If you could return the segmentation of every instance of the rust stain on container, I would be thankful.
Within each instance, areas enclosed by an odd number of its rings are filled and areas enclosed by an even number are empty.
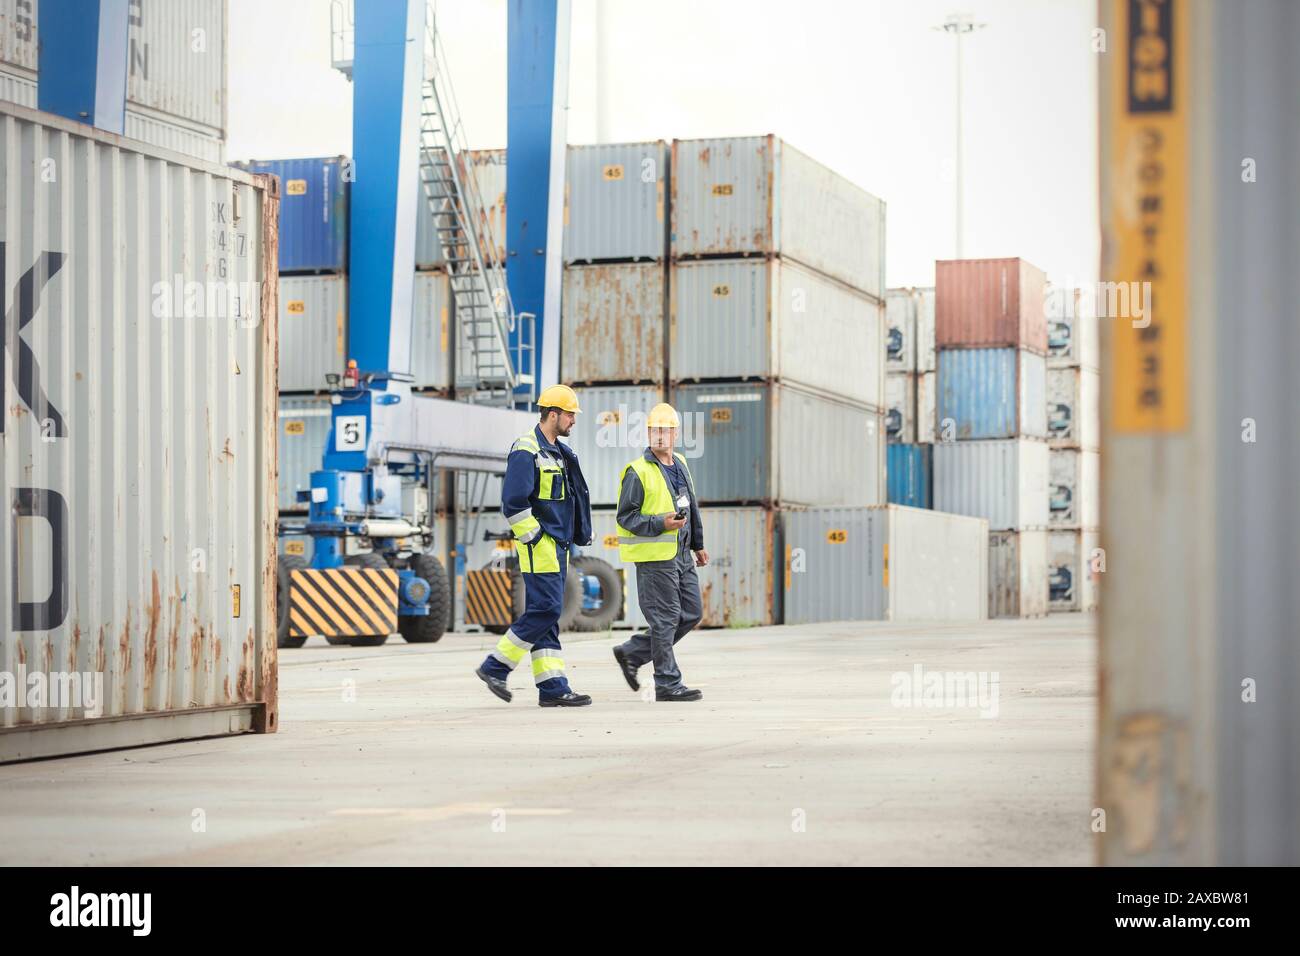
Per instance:
[[[1046,277],[1042,270],[1021,258],[944,260],[936,261],[935,312],[936,348],[977,348],[1010,347],[1025,348],[1044,356],[1047,350],[1047,329],[1045,305]]]

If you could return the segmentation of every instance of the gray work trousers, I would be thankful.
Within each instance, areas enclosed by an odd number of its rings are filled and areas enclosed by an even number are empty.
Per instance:
[[[635,563],[639,606],[647,622],[647,631],[635,633],[621,647],[632,664],[638,667],[653,661],[656,691],[671,691],[683,686],[673,647],[702,620],[702,604],[698,577],[692,552],[683,546],[672,560]]]

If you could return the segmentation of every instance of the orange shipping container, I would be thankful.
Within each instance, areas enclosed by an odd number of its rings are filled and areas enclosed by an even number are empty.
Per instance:
[[[969,348],[1012,347],[1028,349],[1038,354],[1045,354],[1047,346],[1045,307],[1046,276],[1041,270],[1020,258],[936,261],[936,348]]]

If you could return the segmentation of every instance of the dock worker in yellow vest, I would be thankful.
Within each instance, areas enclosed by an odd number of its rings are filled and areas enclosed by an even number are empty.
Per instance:
[[[702,602],[696,566],[705,566],[709,559],[704,547],[702,525],[693,480],[684,455],[673,451],[681,420],[671,405],[661,402],[650,411],[647,421],[649,447],[621,471],[617,526],[620,560],[634,563],[640,608],[647,621],[647,633],[635,633],[628,641],[614,648],[614,656],[628,685],[639,691],[638,668],[653,661],[656,700],[667,702],[700,701],[703,692],[685,686],[675,656],[675,645],[702,620]]]
[[[508,457],[502,496],[503,513],[511,527],[525,591],[525,608],[476,672],[494,695],[508,702],[513,698],[506,681],[515,667],[529,656],[541,707],[589,706],[591,697],[572,692],[565,673],[558,634],[571,545],[588,546],[592,535],[589,493],[575,452],[558,438],[569,436],[580,410],[575,392],[567,385],[552,385],[539,394],[540,421],[531,431],[515,440]]]

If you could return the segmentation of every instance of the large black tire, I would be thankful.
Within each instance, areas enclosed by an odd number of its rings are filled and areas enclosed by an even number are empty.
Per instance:
[[[409,568],[413,573],[427,581],[430,587],[428,616],[415,616],[399,617],[399,632],[407,643],[436,643],[447,630],[450,605],[450,589],[447,575],[440,561],[431,554],[416,554],[410,559]]]
[[[326,640],[333,645],[342,645],[358,647],[382,646],[388,639],[388,634],[377,635],[354,636],[348,637],[333,637],[327,636]],[[345,565],[349,566],[380,570],[387,570],[389,565],[381,555],[372,552],[352,556],[345,559]]]
[[[607,631],[619,617],[623,603],[622,581],[614,567],[600,558],[584,555],[572,560],[570,579],[578,583],[579,595],[576,603],[577,613],[572,622],[572,629],[580,632]],[[597,608],[587,611],[582,608],[581,574],[594,576],[600,584],[601,600]]]
[[[583,596],[581,575],[577,574],[576,559],[570,559],[563,597],[562,609],[558,624],[559,630],[563,632],[574,630],[576,621],[581,614],[582,610]]]
[[[277,561],[277,586],[276,597],[277,619],[277,648],[298,648],[304,645],[307,640],[306,636],[289,636],[290,623],[289,608],[289,597],[290,575],[293,570],[301,570],[310,567],[305,557],[297,555],[280,555]]]
[[[522,614],[525,606],[525,590],[522,575],[518,567],[518,558],[513,556],[505,560],[505,566],[511,578],[511,614],[512,622]],[[485,631],[498,635],[504,635],[511,625],[506,625],[484,625]],[[491,569],[494,565],[490,563],[481,570]]]

